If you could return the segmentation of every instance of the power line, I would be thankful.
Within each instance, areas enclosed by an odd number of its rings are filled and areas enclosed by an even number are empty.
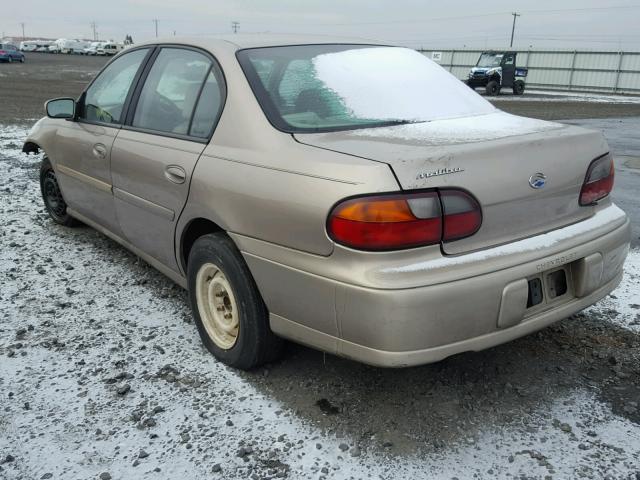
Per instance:
[[[513,16],[513,12],[498,12],[479,14],[452,16],[432,17],[419,19],[375,21],[369,22],[351,22],[329,23],[313,23],[305,24],[305,26],[315,26],[319,27],[326,26],[339,26],[372,25],[402,24],[417,23],[436,22],[446,20],[456,20],[480,18],[505,15],[509,14]],[[523,13],[535,15],[538,14],[549,14],[573,12],[575,13],[593,11],[603,11],[640,8],[640,4],[626,5],[600,7],[591,7],[558,9],[554,9],[520,10],[520,14]],[[253,24],[263,24],[263,22],[245,22]]]
[[[636,4],[632,5],[624,5],[601,7],[585,7],[579,8],[557,9],[548,9],[526,10],[521,10],[521,12],[529,14],[535,14],[558,13],[572,12],[593,11],[628,9],[640,8],[640,4]]]

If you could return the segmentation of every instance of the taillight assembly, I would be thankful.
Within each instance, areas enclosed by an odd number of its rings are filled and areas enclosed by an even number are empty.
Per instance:
[[[356,249],[376,251],[396,250],[436,244],[468,237],[478,231],[482,222],[482,217],[479,204],[471,195],[461,190],[443,189],[415,193],[363,196],[345,200],[337,204],[330,213],[327,224],[329,236],[338,243]]]
[[[6,51],[2,50],[0,50],[0,55],[5,55],[6,53]]]
[[[579,204],[582,206],[592,205],[604,198],[611,192],[614,184],[614,164],[612,156],[609,153],[592,161],[588,169],[580,194]]]

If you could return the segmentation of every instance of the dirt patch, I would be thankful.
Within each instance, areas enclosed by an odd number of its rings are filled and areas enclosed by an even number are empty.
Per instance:
[[[26,63],[0,63],[0,81],[2,86],[0,90],[0,124],[21,124],[36,120],[44,115],[44,104],[47,100],[58,97],[78,97],[88,83],[107,62],[110,57],[75,55],[36,53],[26,53]]]

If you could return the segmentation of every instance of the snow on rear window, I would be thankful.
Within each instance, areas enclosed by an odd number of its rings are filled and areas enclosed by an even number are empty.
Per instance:
[[[441,67],[416,51],[407,48],[358,45],[334,45],[308,45],[249,49],[238,52],[238,58],[257,98],[272,124],[284,131],[301,132],[313,132],[374,127],[480,115],[495,112],[493,106]]]
[[[354,117],[366,119],[426,121],[475,115],[495,111],[493,106],[437,64],[416,51],[404,48],[390,47],[362,48],[318,55],[313,60],[317,78],[329,89],[336,93],[342,100]]]

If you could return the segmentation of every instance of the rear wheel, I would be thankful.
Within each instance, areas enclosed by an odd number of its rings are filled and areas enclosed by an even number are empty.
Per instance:
[[[250,369],[277,358],[283,343],[269,328],[268,312],[247,265],[230,238],[223,233],[215,233],[202,236],[194,243],[189,254],[187,271],[190,301],[194,317],[201,339],[205,346],[217,359],[230,366],[245,370]]]
[[[525,87],[525,83],[521,80],[517,80],[514,82],[513,89],[513,94],[516,95],[521,95],[524,93]]]
[[[489,81],[487,85],[485,90],[487,95],[492,96],[498,95],[500,88],[500,87],[497,81],[493,80]]]
[[[78,225],[80,223],[68,214],[67,209],[67,205],[64,199],[58,183],[56,175],[49,160],[45,157],[42,162],[40,172],[40,181],[41,191],[45,207],[49,215],[56,223],[70,227]]]

